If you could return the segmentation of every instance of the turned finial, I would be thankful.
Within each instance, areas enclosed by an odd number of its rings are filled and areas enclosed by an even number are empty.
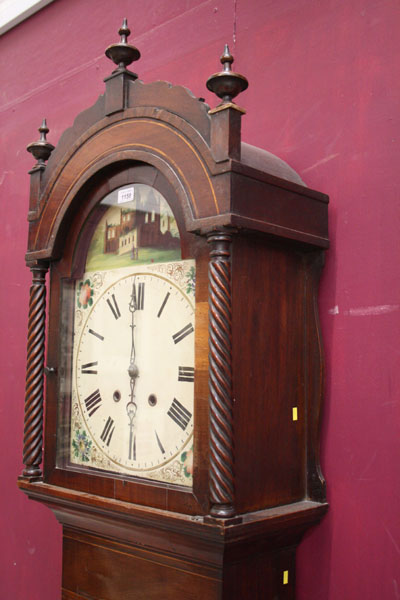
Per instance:
[[[208,89],[222,99],[222,104],[232,103],[232,99],[248,87],[248,80],[242,75],[231,70],[231,66],[234,60],[227,44],[226,44],[222,55],[220,61],[223,66],[223,71],[214,74],[208,79],[206,84]]]
[[[120,42],[111,45],[106,49],[105,53],[108,58],[114,62],[118,67],[112,73],[122,73],[127,71],[126,67],[140,58],[140,51],[135,47],[127,42],[127,39],[131,32],[127,24],[127,19],[124,17],[122,26],[119,30]]]
[[[37,161],[35,167],[45,167],[45,161],[47,161],[51,154],[54,149],[53,145],[47,141],[46,137],[49,130],[47,126],[46,119],[43,119],[42,125],[40,126],[38,130],[40,134],[40,138],[38,141],[30,143],[27,147],[27,151],[31,153]]]

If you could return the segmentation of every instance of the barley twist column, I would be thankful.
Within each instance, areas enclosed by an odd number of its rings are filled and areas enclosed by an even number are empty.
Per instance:
[[[31,266],[32,276],[32,283],[30,291],[27,355],[25,407],[23,460],[25,467],[22,476],[34,479],[40,478],[42,474],[40,467],[42,460],[43,414],[43,389],[45,341],[46,291],[45,278],[48,267],[47,263],[38,261]]]
[[[211,516],[222,518],[229,518],[235,514],[234,503],[234,458],[232,416],[232,375],[231,352],[231,271],[230,254],[232,238],[232,233],[222,230],[209,233],[206,239],[210,245],[209,280],[209,374],[210,436],[210,484]]]

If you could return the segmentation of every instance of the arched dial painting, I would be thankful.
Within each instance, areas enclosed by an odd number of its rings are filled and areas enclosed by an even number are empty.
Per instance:
[[[181,260],[181,244],[176,220],[166,200],[158,190],[147,184],[133,183],[118,188],[106,195],[93,210],[82,233],[87,250],[84,267],[76,278],[63,282],[62,302],[69,316],[62,325],[61,355],[64,359],[60,380],[60,394],[64,401],[59,422],[65,434],[59,437],[58,464],[79,470],[87,468],[185,486],[192,486],[193,455],[195,288],[195,261],[191,259]]]

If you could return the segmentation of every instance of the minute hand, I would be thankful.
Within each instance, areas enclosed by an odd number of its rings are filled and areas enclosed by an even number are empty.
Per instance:
[[[128,369],[128,373],[130,378],[130,400],[127,405],[126,408],[129,420],[130,433],[129,438],[129,459],[136,460],[136,446],[133,434],[134,423],[134,419],[137,409],[137,405],[134,400],[135,398],[135,386],[139,373],[136,363],[135,334],[135,315],[137,308],[135,281],[133,281],[131,299],[129,305],[129,309],[131,313],[131,348],[130,361]]]

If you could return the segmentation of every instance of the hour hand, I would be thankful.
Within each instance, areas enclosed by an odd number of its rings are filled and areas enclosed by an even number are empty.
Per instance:
[[[128,369],[128,373],[130,378],[131,392],[131,402],[133,402],[135,382],[139,374],[138,368],[136,364],[135,332],[135,313],[138,308],[136,296],[136,290],[135,279],[132,285],[132,290],[131,297],[129,305],[129,309],[131,313],[132,317],[131,324],[131,346],[130,361]]]

